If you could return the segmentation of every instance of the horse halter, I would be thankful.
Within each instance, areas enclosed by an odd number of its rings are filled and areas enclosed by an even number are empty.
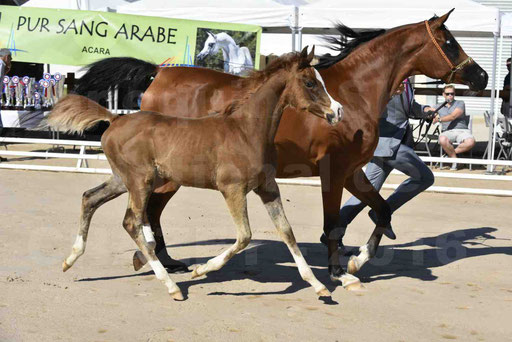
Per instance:
[[[454,65],[446,55],[435,38],[428,23],[428,20],[425,20],[425,25],[428,33],[432,41],[439,52],[443,58],[447,63],[451,70],[451,72],[447,83],[451,83],[453,77],[456,72],[460,70],[468,64],[474,61],[473,60],[470,56],[462,62],[456,66],[454,66]]]

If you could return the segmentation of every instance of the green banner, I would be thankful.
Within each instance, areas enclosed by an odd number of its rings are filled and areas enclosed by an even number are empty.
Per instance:
[[[248,25],[129,15],[105,12],[48,9],[10,6],[0,6],[0,46],[11,50],[14,61],[72,65],[82,66],[106,57],[133,57],[167,66],[188,65],[213,66],[237,74],[242,74],[245,69],[259,68],[259,46],[262,32],[261,27]]]

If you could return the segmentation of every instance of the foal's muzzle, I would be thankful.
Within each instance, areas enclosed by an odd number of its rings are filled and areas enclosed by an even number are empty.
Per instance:
[[[329,124],[334,125],[341,121],[343,117],[344,111],[343,112],[343,108],[340,104],[340,106],[335,109],[337,110],[331,110],[329,113],[325,114],[325,117]]]

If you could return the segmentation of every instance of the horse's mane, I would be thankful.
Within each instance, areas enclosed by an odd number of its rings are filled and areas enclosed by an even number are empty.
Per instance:
[[[357,31],[350,28],[341,23],[336,23],[336,30],[340,33],[340,37],[323,36],[323,40],[331,44],[329,48],[336,51],[340,51],[338,55],[332,56],[328,54],[321,56],[319,62],[315,67],[317,69],[324,69],[329,67],[344,59],[345,58],[360,45],[373,39],[381,35],[387,31],[382,29],[378,30],[361,30]]]
[[[218,38],[219,35],[223,35],[227,36],[226,39],[227,40],[230,42],[231,42],[236,45],[237,45],[236,41],[228,34],[225,32],[221,32],[217,34],[216,34]]]
[[[315,67],[315,68],[319,70],[327,68],[346,58],[349,54],[362,44],[371,40],[383,34],[388,31],[383,29],[377,30],[354,30],[346,26],[340,22],[338,22],[335,27],[340,34],[340,37],[323,36],[323,40],[330,44],[329,48],[336,51],[339,51],[339,54],[335,56],[328,54],[321,56],[319,62]],[[436,14],[428,20],[430,22],[439,18]],[[444,24],[440,28],[446,31],[446,27]]]
[[[240,79],[240,85],[242,89],[236,97],[222,110],[221,115],[230,115],[249,99],[264,83],[278,71],[282,69],[288,70],[301,59],[300,54],[300,53],[294,52],[285,54],[269,63],[265,69],[259,71],[253,69],[247,77]]]

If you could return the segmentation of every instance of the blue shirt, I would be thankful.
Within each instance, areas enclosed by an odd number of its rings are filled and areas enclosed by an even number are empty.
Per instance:
[[[442,127],[442,131],[454,129],[468,129],[468,118],[465,112],[465,105],[463,101],[454,100],[449,108],[446,104],[438,112],[441,118],[445,117],[453,113],[456,108],[461,108],[463,113],[462,115],[455,119],[451,121],[445,121],[441,122]]]

